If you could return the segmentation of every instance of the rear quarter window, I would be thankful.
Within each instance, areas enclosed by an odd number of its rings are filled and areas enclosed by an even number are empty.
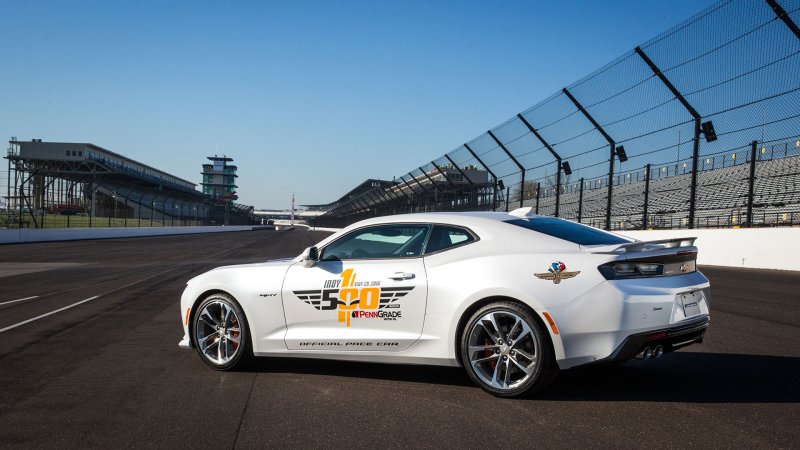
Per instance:
[[[529,229],[544,234],[568,241],[580,245],[606,245],[621,244],[633,242],[592,227],[561,219],[544,217],[533,217],[509,220],[504,222],[512,225]]]
[[[476,240],[472,233],[465,229],[453,226],[435,225],[428,240],[425,252],[426,255],[466,244]]]

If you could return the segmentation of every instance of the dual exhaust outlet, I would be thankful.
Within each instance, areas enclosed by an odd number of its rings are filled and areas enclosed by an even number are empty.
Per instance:
[[[662,345],[659,345],[655,347],[646,346],[639,354],[635,355],[637,359],[645,360],[654,359],[659,359],[663,356],[664,350]]]

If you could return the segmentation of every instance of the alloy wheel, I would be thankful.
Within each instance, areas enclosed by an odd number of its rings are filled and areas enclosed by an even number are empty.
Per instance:
[[[224,365],[229,363],[235,358],[241,347],[241,322],[236,312],[230,305],[223,301],[216,300],[206,304],[199,313],[195,328],[196,344],[202,356],[215,365]]]
[[[468,344],[468,358],[473,371],[482,382],[494,389],[503,391],[516,389],[530,380],[535,374],[537,365],[540,361],[540,353],[534,332],[524,318],[509,310],[496,310],[488,312],[475,321],[469,333]]]

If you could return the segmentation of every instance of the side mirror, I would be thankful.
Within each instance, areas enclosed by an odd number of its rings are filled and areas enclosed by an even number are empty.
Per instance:
[[[302,254],[301,259],[304,267],[311,267],[315,265],[319,260],[319,253],[317,247],[313,246],[312,247],[306,248]]]

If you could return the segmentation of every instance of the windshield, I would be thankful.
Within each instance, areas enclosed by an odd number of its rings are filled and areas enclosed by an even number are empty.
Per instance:
[[[546,217],[530,217],[511,220],[504,222],[535,231],[581,245],[600,245],[623,244],[631,241],[592,227],[561,219]]]

